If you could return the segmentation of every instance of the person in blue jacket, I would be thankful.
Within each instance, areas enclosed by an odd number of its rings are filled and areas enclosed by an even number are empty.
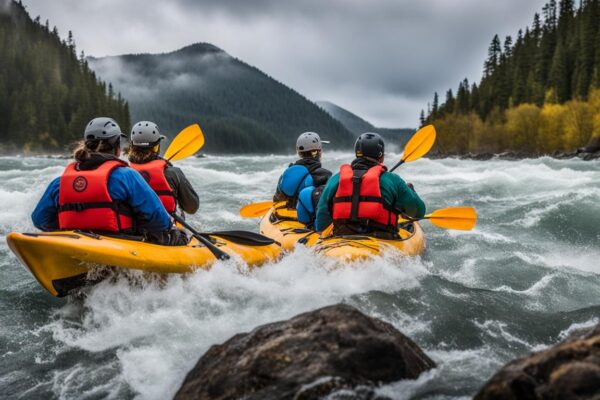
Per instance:
[[[51,182],[32,214],[32,219],[35,226],[42,231],[65,230],[83,230],[111,234],[142,235],[145,241],[167,245],[185,245],[188,240],[185,233],[173,227],[172,221],[156,194],[138,172],[128,167],[126,163],[118,158],[120,154],[120,139],[123,135],[117,123],[112,118],[98,117],[89,122],[85,129],[84,139],[74,153],[75,161],[68,166],[62,175]]]
[[[300,159],[293,163],[284,171],[279,180],[273,200],[276,202],[286,201],[288,208],[297,209],[298,213],[298,220],[306,225],[310,226],[314,220],[314,211],[318,196],[332,174],[330,171],[322,167],[321,163],[322,147],[322,143],[329,143],[321,140],[318,134],[314,132],[305,132],[298,137],[296,145],[296,150]]]

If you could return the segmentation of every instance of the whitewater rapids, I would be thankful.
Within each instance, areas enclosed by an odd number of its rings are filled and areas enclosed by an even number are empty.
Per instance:
[[[397,399],[444,399],[469,398],[504,362],[554,343],[576,328],[600,322],[600,163],[545,158],[520,161],[421,160],[402,166],[397,172],[413,185],[431,209],[464,205],[476,206],[480,221],[472,232],[445,231],[424,223],[428,248],[421,258],[386,257],[337,269],[301,248],[281,261],[251,272],[233,263],[219,263],[209,272],[199,271],[188,277],[172,277],[165,283],[149,280],[131,286],[125,278],[86,289],[86,295],[66,300],[51,297],[19,263],[6,246],[6,234],[11,231],[33,231],[30,214],[49,181],[60,174],[68,161],[42,158],[4,157],[0,159],[0,393],[7,398],[39,398],[84,399],[113,398],[164,399],[172,397],[196,359],[212,345],[267,322],[288,318],[302,312],[338,302],[349,303],[370,315],[384,319],[412,338],[438,363],[438,368],[421,376],[417,381],[404,381],[380,388],[381,393]],[[258,221],[239,218],[238,207],[251,202],[270,199],[280,173],[294,157],[290,156],[214,156],[200,159],[188,159],[178,163],[201,195],[200,213],[189,220],[203,230],[242,228],[257,231]],[[347,153],[325,153],[325,166],[334,169],[351,158]]]

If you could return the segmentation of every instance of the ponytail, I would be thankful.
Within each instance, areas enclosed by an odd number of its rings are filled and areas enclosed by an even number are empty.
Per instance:
[[[107,140],[89,140],[83,141],[83,140],[76,143],[73,152],[73,158],[78,162],[82,162],[86,161],[90,159],[93,153],[114,153],[116,147]]]

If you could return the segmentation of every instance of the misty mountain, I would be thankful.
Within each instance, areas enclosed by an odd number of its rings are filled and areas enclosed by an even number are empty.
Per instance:
[[[340,122],[350,131],[355,134],[360,134],[366,132],[375,130],[375,127],[370,123],[361,118],[355,114],[333,103],[326,101],[317,101],[316,104]]]
[[[133,122],[140,120],[154,120],[167,136],[172,136],[191,123],[199,122],[207,138],[205,150],[217,152],[294,152],[296,136],[305,131],[315,131],[331,140],[337,148],[349,147],[352,142],[351,133],[339,122],[309,100],[255,68],[233,57],[211,44],[199,43],[166,54],[140,54],[88,59],[89,64],[102,78],[111,82],[128,100]]]
[[[316,104],[328,113],[334,118],[341,122],[349,131],[353,133],[355,137],[366,132],[375,132],[380,134],[386,141],[388,148],[395,150],[401,149],[416,130],[409,128],[380,128],[376,127],[367,121],[353,113],[333,103],[326,101],[317,101]]]

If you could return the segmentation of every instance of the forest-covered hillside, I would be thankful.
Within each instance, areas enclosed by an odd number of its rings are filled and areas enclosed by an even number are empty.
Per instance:
[[[128,105],[111,87],[100,81],[89,68],[82,54],[78,57],[75,44],[71,33],[66,41],[61,41],[56,28],[50,28],[48,20],[42,23],[39,18],[31,19],[21,2],[10,1],[0,9],[0,136],[1,140],[0,151],[61,151],[72,142],[81,138],[86,123],[92,118],[100,115],[111,116],[118,120],[123,129],[128,129],[129,121]]]
[[[210,151],[235,153],[246,152],[294,152],[296,136],[305,131],[315,131],[331,140],[336,148],[349,147],[352,143],[352,135],[344,126],[316,105],[299,94],[253,67],[238,60],[215,46],[204,43],[198,43],[168,54],[143,54],[89,59],[90,65],[102,78],[112,82],[129,101],[133,120],[154,120],[167,135],[171,136],[187,125],[198,121],[206,136],[205,150]]]
[[[460,83],[456,94],[449,89],[442,104],[436,92],[427,112],[422,112],[421,123],[434,123],[439,131],[438,142],[442,150],[448,152],[472,152],[513,150],[534,153],[549,153],[562,150],[570,150],[586,145],[591,138],[600,136],[600,0],[582,0],[576,5],[574,0],[552,0],[542,9],[542,15],[535,14],[531,26],[519,31],[515,38],[508,36],[502,41],[497,34],[492,40],[484,67],[483,77],[479,83],[469,84],[467,79]]]

